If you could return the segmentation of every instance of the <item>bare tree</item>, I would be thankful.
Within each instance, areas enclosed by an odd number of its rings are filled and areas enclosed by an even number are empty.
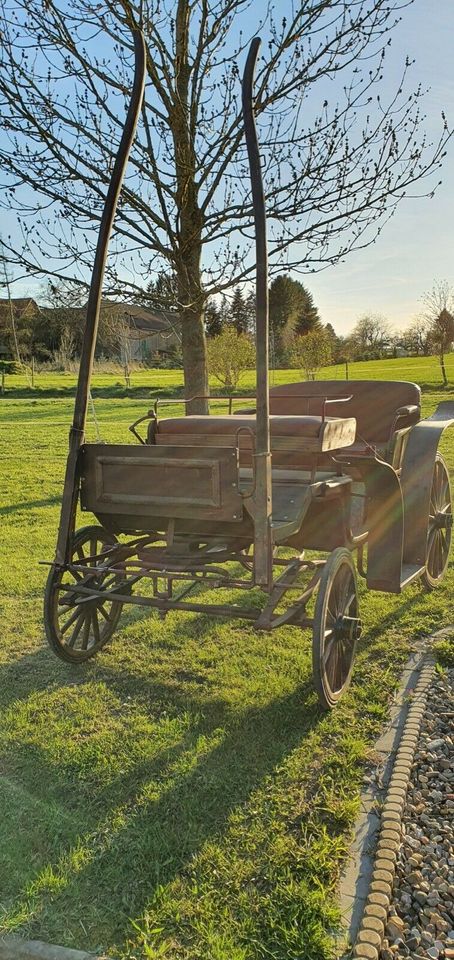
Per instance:
[[[70,371],[74,362],[76,347],[76,341],[74,331],[70,326],[67,326],[62,329],[58,348],[54,353],[54,362],[59,370]]]
[[[18,325],[16,321],[15,308],[11,295],[11,280],[8,271],[6,260],[2,257],[3,247],[3,240],[0,240],[0,292],[3,287],[7,295],[6,302],[0,305],[0,331],[4,330],[11,345],[13,355],[17,365],[24,373],[28,382],[29,386],[32,386],[32,379],[30,371],[22,356],[23,349],[27,350],[27,344],[21,343],[20,340],[23,333],[23,329],[18,329]],[[4,377],[2,383],[4,386]]]
[[[111,306],[107,300],[102,306],[100,320],[101,320],[105,341],[108,345],[110,350],[114,349],[123,368],[123,375],[125,379],[125,385],[128,390],[131,385],[132,346],[133,334],[131,328],[131,322],[127,312],[127,308],[121,309],[116,309],[116,305]]]
[[[350,339],[354,347],[355,356],[359,359],[375,359],[380,357],[391,335],[390,325],[386,318],[378,314],[365,314],[356,323],[351,334]]]
[[[449,134],[443,117],[439,141],[429,145],[422,130],[421,91],[407,92],[408,60],[393,94],[386,103],[379,95],[389,37],[407,0],[315,0],[297,4],[282,0],[277,21],[271,4],[253,5],[252,0],[143,0],[143,26],[148,44],[148,76],[143,114],[117,216],[105,294],[143,294],[151,278],[162,268],[176,274],[187,396],[207,393],[204,309],[207,298],[248,279],[254,268],[251,253],[252,212],[239,101],[239,69],[249,37],[251,9],[255,9],[254,26],[266,42],[256,82],[256,110],[259,120],[270,227],[271,265],[275,269],[314,271],[373,241],[410,187],[431,193]],[[3,174],[0,202],[17,212],[22,232],[19,243],[8,242],[8,260],[32,273],[86,280],[109,174],[119,139],[131,77],[132,44],[129,27],[141,21],[141,5],[125,0],[1,0],[0,122],[4,135],[0,158]],[[342,73],[337,99],[330,99],[327,81]],[[202,401],[191,410],[206,408]]]
[[[422,316],[419,316],[414,318],[410,326],[402,332],[401,338],[404,345],[412,354],[427,356],[430,352],[431,347],[430,340],[430,322]]]
[[[423,304],[422,318],[429,326],[429,341],[437,355],[440,363],[444,386],[448,385],[445,363],[445,353],[451,349],[454,338],[454,290],[447,280],[435,281],[431,291],[425,293],[422,298]]]

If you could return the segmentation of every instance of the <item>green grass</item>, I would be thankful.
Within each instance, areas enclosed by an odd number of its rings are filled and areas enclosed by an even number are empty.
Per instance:
[[[454,632],[441,639],[436,641],[433,646],[433,651],[438,663],[443,667],[450,668],[454,668]]]
[[[8,378],[6,396],[0,399],[1,482],[0,602],[2,611],[0,642],[0,929],[7,932],[124,957],[165,957],[171,960],[325,960],[333,955],[333,938],[338,920],[336,885],[347,847],[368,751],[385,717],[402,666],[416,636],[454,622],[453,570],[438,591],[427,595],[414,585],[401,598],[363,591],[361,612],[365,625],[350,692],[329,717],[319,711],[311,685],[310,634],[289,626],[269,635],[257,634],[242,621],[222,622],[203,616],[171,614],[165,620],[129,607],[109,648],[82,669],[63,665],[47,649],[43,638],[42,595],[47,570],[38,562],[53,555],[75,378],[38,375],[36,393],[21,397],[20,377]],[[146,410],[148,391],[175,393],[181,385],[180,371],[143,371],[133,375],[132,397],[111,395],[116,377],[95,378],[96,408],[102,434],[108,440],[128,440],[127,425]],[[424,381],[424,414],[430,413],[447,392],[441,391],[435,359],[360,364],[351,375]],[[454,443],[446,437],[442,449],[454,470]],[[295,379],[290,371],[276,371],[275,382]],[[87,435],[96,435],[91,421]]]
[[[149,369],[139,369],[132,372],[130,388],[126,388],[124,379],[120,372],[116,373],[95,372],[92,381],[92,392],[94,397],[116,398],[144,398],[158,395],[168,398],[183,395],[183,370]],[[419,383],[423,388],[436,389],[442,383],[439,362],[435,356],[401,359],[390,359],[365,362],[349,363],[349,375],[351,379],[407,379]],[[47,371],[35,374],[35,390],[31,389],[25,373],[6,377],[6,398],[57,398],[72,397],[75,393],[76,373],[56,373]],[[302,378],[302,374],[288,369],[270,370],[270,381],[273,386]],[[319,379],[344,379],[345,369],[343,364],[325,368],[319,372]],[[255,389],[255,371],[251,370],[244,374],[236,393],[249,393]],[[454,352],[446,357],[445,362],[448,379],[454,382]],[[223,392],[220,386],[213,378],[211,384],[213,393]]]

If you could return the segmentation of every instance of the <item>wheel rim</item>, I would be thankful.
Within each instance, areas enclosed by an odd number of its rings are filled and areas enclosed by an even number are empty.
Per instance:
[[[334,707],[349,684],[353,668],[356,643],[361,633],[361,622],[359,618],[359,610],[356,573],[351,554],[346,548],[336,548],[328,558],[322,569],[315,607],[313,625],[312,654],[314,683],[321,706],[326,710]]]
[[[360,629],[355,577],[351,567],[345,562],[338,570],[334,577],[326,596],[326,616],[322,626],[323,634],[321,646],[321,665],[327,688],[333,697],[338,697],[347,683],[350,675],[355,648]]]
[[[74,659],[87,658],[107,642],[115,628],[122,606],[120,602],[93,600],[81,604],[77,602],[77,595],[72,588],[76,585],[85,582],[89,579],[90,585],[107,590],[115,584],[120,575],[109,572],[99,572],[94,579],[89,574],[72,569],[58,573],[52,592],[52,619],[56,638],[67,655]],[[98,556],[111,545],[100,533],[91,532],[86,538],[76,541],[71,563],[90,567],[95,571],[102,561]]]
[[[431,582],[438,582],[443,576],[448,563],[451,542],[452,518],[450,485],[448,472],[443,460],[439,456],[435,461],[430,500],[426,555],[426,572]]]

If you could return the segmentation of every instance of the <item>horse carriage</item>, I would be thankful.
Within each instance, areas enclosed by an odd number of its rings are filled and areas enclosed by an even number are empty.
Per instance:
[[[333,708],[350,681],[357,641],[361,633],[357,571],[370,589],[398,594],[415,579],[431,590],[443,580],[448,563],[452,522],[449,471],[437,448],[442,431],[454,422],[454,402],[442,402],[433,416],[421,421],[420,390],[414,383],[334,380],[293,383],[268,389],[268,294],[265,207],[253,107],[253,77],[260,41],[252,41],[243,78],[243,112],[256,230],[256,324],[257,398],[214,398],[226,411],[205,416],[191,414],[191,400],[172,402],[185,405],[185,416],[169,416],[171,401],[159,400],[130,427],[138,444],[86,443],[84,432],[107,245],[143,93],[145,60],[142,35],[135,29],[136,68],[132,98],[105,205],[94,266],[70,442],[56,555],[51,565],[45,596],[45,624],[48,641],[57,655],[69,663],[82,663],[100,651],[114,634],[124,603],[156,608],[163,617],[170,609],[247,620],[258,630],[271,631],[285,624],[312,630],[313,679],[322,707]],[[82,510],[94,514],[99,524],[75,529],[78,501]],[[235,591],[236,602],[212,602],[210,591]]]

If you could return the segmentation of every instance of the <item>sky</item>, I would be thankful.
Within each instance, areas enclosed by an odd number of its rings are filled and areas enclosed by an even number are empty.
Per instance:
[[[421,309],[420,297],[439,279],[445,279],[454,284],[454,139],[450,143],[441,175],[442,183],[433,199],[423,198],[403,200],[393,218],[385,227],[381,236],[375,244],[365,250],[352,254],[346,261],[306,279],[324,322],[331,322],[338,334],[346,334],[361,314],[373,312],[386,316],[396,330],[408,326]],[[440,113],[445,109],[450,127],[454,126],[454,75],[453,66],[454,16],[454,0],[416,0],[413,6],[402,12],[403,19],[393,37],[393,59],[402,61],[407,53],[416,62],[411,75],[413,88],[419,83],[431,89],[425,100],[428,130],[434,137],[440,128]],[[390,91],[395,78],[391,69],[388,83]],[[387,76],[385,72],[384,83],[386,90]]]
[[[421,308],[420,298],[439,278],[454,283],[454,140],[449,145],[441,176],[442,182],[434,198],[405,199],[400,203],[392,220],[385,226],[379,239],[367,249],[353,253],[346,260],[319,273],[306,276],[294,275],[304,282],[313,295],[323,321],[331,323],[339,335],[347,333],[363,313],[383,314],[395,329],[402,329],[410,324]],[[383,99],[395,92],[401,68],[406,56],[416,61],[410,73],[408,89],[415,89],[419,84],[430,89],[425,99],[425,127],[430,139],[437,140],[441,129],[441,111],[445,110],[450,125],[454,127],[454,74],[452,68],[452,52],[454,33],[454,0],[417,0],[402,11],[402,21],[394,31],[391,50],[387,57],[382,89]],[[31,295],[39,298],[44,281],[29,279],[13,285],[13,296]],[[12,225],[6,222],[2,228],[6,234]]]

